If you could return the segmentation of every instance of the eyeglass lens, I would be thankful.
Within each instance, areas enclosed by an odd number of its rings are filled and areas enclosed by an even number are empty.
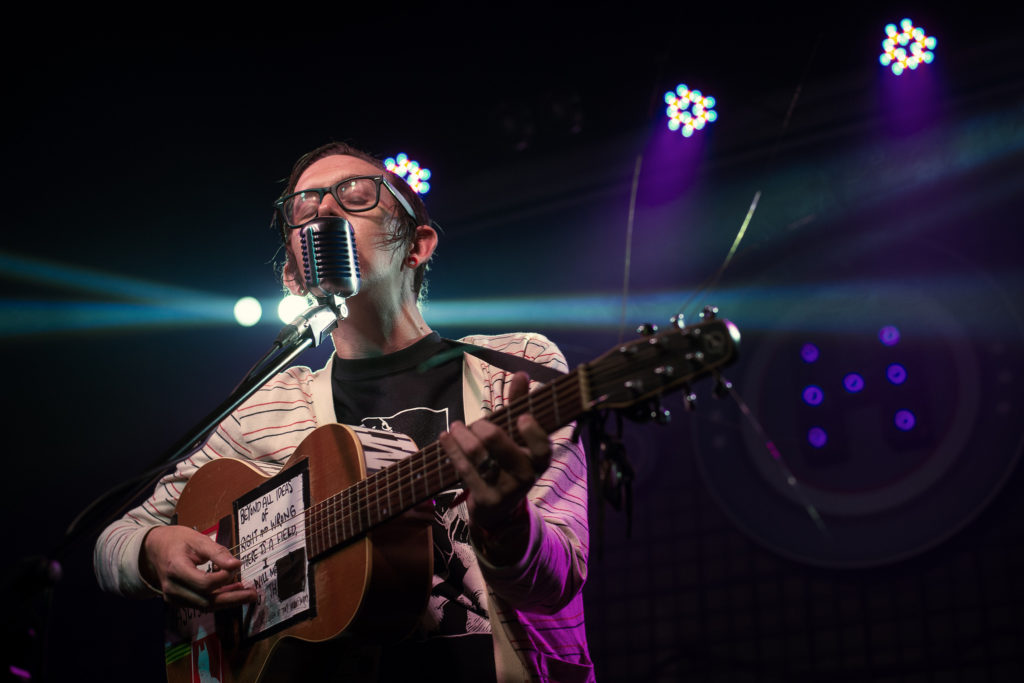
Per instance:
[[[378,203],[378,184],[371,178],[355,178],[345,180],[335,186],[333,194],[343,209],[354,211],[364,211],[373,208]],[[321,192],[311,190],[296,194],[288,200],[283,208],[287,221],[292,225],[299,225],[316,217],[321,201]]]

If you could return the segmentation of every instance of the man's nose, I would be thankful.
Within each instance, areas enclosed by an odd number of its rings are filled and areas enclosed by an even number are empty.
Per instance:
[[[317,214],[319,217],[328,216],[341,216],[345,215],[344,209],[340,205],[331,193],[325,193],[319,205]]]

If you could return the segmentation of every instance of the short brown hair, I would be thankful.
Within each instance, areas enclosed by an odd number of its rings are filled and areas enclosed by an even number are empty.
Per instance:
[[[396,224],[396,229],[391,241],[396,245],[411,244],[415,236],[417,227],[421,225],[431,225],[431,220],[421,197],[398,175],[386,170],[383,162],[370,154],[342,142],[329,142],[301,156],[294,165],[285,187],[278,200],[294,192],[298,179],[307,168],[317,161],[330,156],[351,156],[367,162],[380,169],[394,188],[406,199],[413,210],[415,218],[411,217],[403,210],[397,211],[392,217]],[[294,259],[295,255],[291,253],[287,246],[287,223],[276,209],[271,224],[280,236],[286,247],[288,259]],[[415,269],[412,291],[419,299],[428,265],[426,260]]]

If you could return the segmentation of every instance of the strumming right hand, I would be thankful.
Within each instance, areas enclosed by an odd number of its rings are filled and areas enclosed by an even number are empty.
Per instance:
[[[231,555],[230,551],[203,534],[185,526],[173,525],[153,527],[146,536],[140,553],[139,566],[144,578],[162,591],[165,601],[180,606],[216,610],[257,601],[256,589],[244,587],[237,579],[237,571],[241,565],[240,560]],[[208,572],[198,568],[208,562],[213,562],[215,571]]]

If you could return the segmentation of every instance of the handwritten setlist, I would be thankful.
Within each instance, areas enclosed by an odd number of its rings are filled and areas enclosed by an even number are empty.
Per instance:
[[[235,502],[235,510],[242,581],[255,587],[259,595],[258,603],[245,607],[243,623],[247,625],[247,636],[255,637],[277,628],[308,611],[314,603],[306,550],[304,512],[308,504],[306,468],[292,468],[275,477],[259,488]]]

